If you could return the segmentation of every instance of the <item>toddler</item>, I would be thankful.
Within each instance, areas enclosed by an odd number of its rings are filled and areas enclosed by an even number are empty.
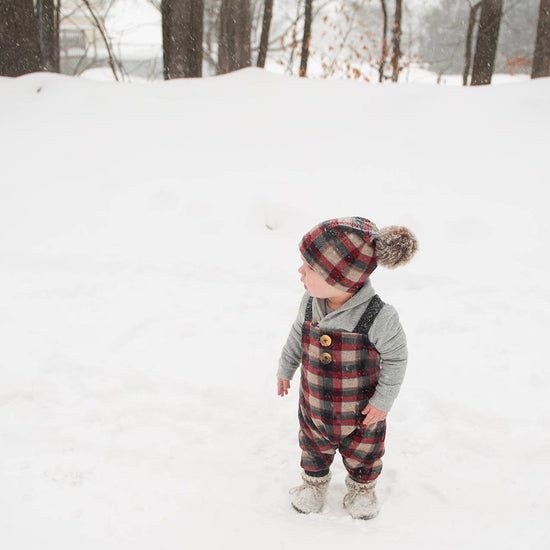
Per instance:
[[[418,248],[416,238],[407,228],[394,226],[378,230],[375,224],[363,217],[330,219],[315,226],[302,239],[299,247],[303,264],[298,270],[306,291],[280,358],[277,376],[278,396],[287,395],[291,380],[298,366],[302,364],[299,397],[299,438],[303,484],[290,490],[292,506],[301,513],[321,512],[325,502],[330,475],[329,469],[338,448],[348,474],[345,481],[348,491],[342,503],[353,518],[370,519],[377,515],[379,507],[374,488],[382,467],[387,414],[397,396],[404,376],[407,360],[407,343],[396,310],[377,296],[370,282],[370,275],[378,265],[393,268],[409,261]]]

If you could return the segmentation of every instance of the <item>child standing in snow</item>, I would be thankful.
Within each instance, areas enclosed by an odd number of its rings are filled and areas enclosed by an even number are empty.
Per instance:
[[[338,448],[348,474],[345,481],[348,491],[344,498],[344,506],[353,518],[370,519],[377,515],[379,507],[374,488],[382,467],[387,414],[397,396],[404,376],[407,360],[406,339],[396,311],[391,305],[382,302],[372,287],[369,276],[378,265],[393,268],[409,261],[417,249],[417,240],[407,228],[393,226],[380,230],[369,220],[360,217],[332,219],[317,225],[303,237],[299,246],[303,263],[299,271],[306,290],[299,311],[281,355],[278,372],[278,396],[287,395],[291,380],[298,366],[302,364],[299,397],[299,438],[303,484],[291,490],[291,503],[296,510],[303,513],[320,512],[325,502],[330,476],[329,469]]]

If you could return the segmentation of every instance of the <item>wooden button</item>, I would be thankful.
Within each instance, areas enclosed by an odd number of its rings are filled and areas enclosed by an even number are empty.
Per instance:
[[[326,352],[323,352],[320,357],[321,363],[326,364],[328,364],[332,362],[332,357],[330,353]]]
[[[327,347],[331,345],[332,341],[332,340],[330,336],[325,334],[320,337],[320,342],[323,347]]]

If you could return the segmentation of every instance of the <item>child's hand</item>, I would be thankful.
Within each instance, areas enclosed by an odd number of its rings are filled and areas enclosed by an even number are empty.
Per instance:
[[[369,404],[363,409],[362,413],[366,415],[365,419],[362,422],[363,425],[373,424],[386,419],[388,413],[380,410]]]
[[[283,396],[288,394],[288,390],[290,387],[290,381],[279,378],[277,380],[278,396]]]

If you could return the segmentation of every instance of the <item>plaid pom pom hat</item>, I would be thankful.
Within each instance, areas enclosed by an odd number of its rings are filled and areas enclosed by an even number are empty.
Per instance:
[[[328,284],[343,291],[353,293],[361,287],[378,264],[391,268],[407,263],[418,248],[416,237],[405,227],[392,226],[379,230],[373,222],[361,217],[349,217],[332,219],[320,223],[303,236],[299,246],[300,251],[308,264],[323,277]]]

